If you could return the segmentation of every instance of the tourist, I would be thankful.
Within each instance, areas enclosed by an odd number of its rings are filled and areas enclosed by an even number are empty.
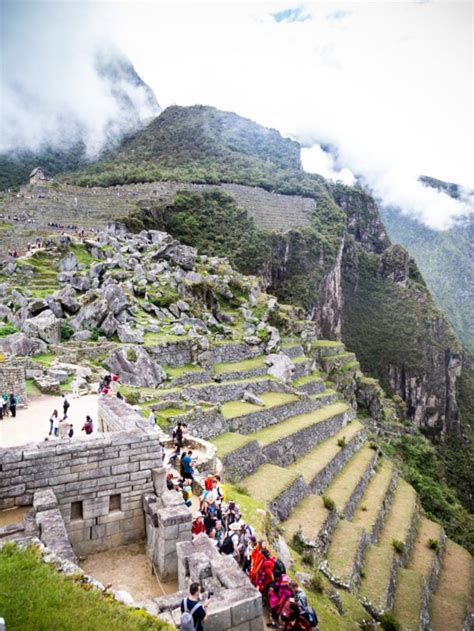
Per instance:
[[[15,394],[11,393],[9,397],[9,409],[12,417],[15,418],[16,416],[16,410],[18,402],[18,400]]]
[[[72,389],[72,397],[75,398],[79,398],[79,382],[76,376],[71,383]]]
[[[183,437],[183,427],[181,422],[178,422],[177,426],[173,432],[173,439],[179,446],[182,450],[184,444]]]
[[[202,533],[205,533],[206,529],[205,528],[203,515],[199,512],[198,512],[192,524],[192,534],[194,537],[197,536]]]
[[[59,418],[58,417],[58,411],[56,410],[54,410],[51,416],[49,421],[50,423],[49,436],[51,436],[54,432],[55,419]]]
[[[60,421],[59,416],[57,416],[53,418],[53,435],[58,438],[59,426]]]
[[[265,540],[260,540],[254,547],[250,556],[251,565],[249,572],[249,577],[252,583],[256,585],[257,576],[263,563],[264,559],[264,552],[267,548]]]
[[[66,423],[65,419],[62,419],[59,423],[58,432],[60,440],[61,439],[63,439],[67,438],[69,430],[69,425],[70,424]]]
[[[175,487],[173,479],[173,474],[168,472],[166,480],[166,485],[168,490],[175,490]]]
[[[150,426],[155,427],[156,423],[156,418],[154,413],[152,409],[148,417],[148,422]]]
[[[293,595],[290,585],[289,579],[286,574],[282,574],[279,578],[269,585],[268,594],[268,603],[270,610],[270,621],[266,626],[270,628],[278,628],[278,624],[281,617],[285,609],[287,619],[291,613],[291,607],[286,607]]]
[[[63,418],[66,419],[68,414],[68,410],[70,406],[70,404],[65,394],[62,395],[63,401]]]
[[[291,625],[291,617],[287,622],[285,628],[305,631],[311,629],[316,628],[318,624],[318,618],[315,611],[308,603],[306,594],[296,581],[291,581],[290,584],[293,594],[293,598],[298,610],[298,616],[295,623]]]
[[[192,505],[192,481],[190,480],[184,480],[182,486],[181,485],[183,499],[186,506],[191,507]]]
[[[72,424],[69,424],[68,438],[72,439],[74,435],[74,429]]]
[[[93,423],[92,419],[88,414],[86,417],[86,421],[81,430],[81,431],[85,431],[86,435],[89,435],[93,433]]]
[[[2,402],[3,414],[5,417],[9,415],[8,410],[8,395],[5,391],[2,396]]]
[[[274,579],[273,570],[275,563],[275,558],[271,556],[270,552],[266,548],[263,551],[263,556],[264,558],[255,580],[255,585],[261,593],[265,594],[267,589]]]
[[[168,466],[175,466],[175,462],[177,458],[180,454],[180,447],[176,442],[174,445],[174,450],[170,455],[168,461]]]
[[[189,596],[181,601],[181,618],[180,627],[181,631],[203,631],[207,618],[206,610],[208,605],[208,600],[201,602],[200,597],[199,584],[195,582],[190,584]]]
[[[191,450],[190,449],[182,459],[183,477],[193,480],[194,478],[194,470],[192,464],[193,459]]]

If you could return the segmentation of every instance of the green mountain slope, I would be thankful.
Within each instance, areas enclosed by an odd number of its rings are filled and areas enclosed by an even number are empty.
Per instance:
[[[144,226],[165,228],[189,244],[195,244],[208,253],[227,254],[236,266],[247,273],[259,274],[268,288],[285,301],[299,302],[317,324],[321,335],[335,339],[343,336],[351,350],[357,351],[364,369],[381,378],[388,389],[404,400],[409,418],[432,435],[460,434],[458,393],[459,379],[465,357],[444,316],[436,307],[414,262],[402,248],[391,246],[374,200],[361,189],[326,182],[322,177],[304,173],[300,165],[298,144],[237,115],[202,106],[186,108],[174,106],[169,108],[142,130],[105,155],[102,160],[62,179],[84,186],[103,186],[160,180],[209,183],[234,182],[285,194],[311,197],[316,203],[306,226],[280,234],[264,232],[236,207],[235,202],[220,192],[183,192],[165,201],[148,196],[140,202],[139,209],[128,218],[129,226],[138,230]]]

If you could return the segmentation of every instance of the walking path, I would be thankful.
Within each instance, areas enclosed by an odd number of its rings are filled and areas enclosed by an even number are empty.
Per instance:
[[[60,418],[62,418],[62,404],[63,400],[61,396],[44,395],[30,397],[27,408],[18,407],[16,419],[9,416],[0,420],[0,447],[6,447],[19,446],[31,442],[43,441],[48,436],[50,424],[49,420],[53,411],[57,408]],[[85,437],[85,432],[80,432],[88,413],[96,423],[97,419],[98,399],[97,394],[89,394],[74,400],[70,394],[68,398],[70,405],[68,412],[68,422],[73,424],[74,430],[74,437]],[[50,440],[60,440],[50,436]],[[95,431],[91,436],[95,436]]]

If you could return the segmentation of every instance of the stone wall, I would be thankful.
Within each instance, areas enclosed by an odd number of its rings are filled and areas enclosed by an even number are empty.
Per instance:
[[[228,454],[222,459],[222,463],[225,470],[226,477],[229,481],[234,482],[238,481],[250,475],[266,462],[266,459],[263,455],[261,447],[257,441],[255,440]]]
[[[76,554],[82,555],[144,539],[145,527],[142,499],[143,493],[153,490],[152,469],[161,466],[161,455],[158,435],[136,430],[114,433],[96,437],[31,444],[12,449],[0,449],[0,509],[32,504],[34,493],[41,489],[51,488],[55,495],[70,539]]]
[[[374,450],[374,454],[367,466],[364,472],[346,504],[344,508],[344,518],[350,520],[352,517],[356,507],[363,494],[374,472],[374,467],[378,458],[378,452]]]
[[[144,348],[153,358],[156,361],[160,364],[172,366],[180,366],[191,363],[193,359],[192,342],[190,339],[176,342],[171,342],[158,345],[145,345]]]
[[[309,494],[309,488],[304,480],[303,476],[298,476],[291,485],[276,497],[271,500],[268,505],[270,511],[277,520],[283,520],[288,519],[294,507],[302,501],[305,496]]]
[[[27,397],[25,379],[25,369],[24,365],[13,360],[0,353],[0,395],[7,391],[7,394],[14,393],[17,397],[18,403],[21,405],[27,405]]]
[[[63,518],[58,506],[57,498],[51,489],[43,489],[35,492],[33,503],[36,523],[39,531],[39,538],[48,549],[64,559],[74,562],[78,561],[77,560],[70,542]]]

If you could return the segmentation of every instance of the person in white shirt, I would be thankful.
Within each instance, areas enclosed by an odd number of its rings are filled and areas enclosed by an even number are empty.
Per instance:
[[[79,398],[79,382],[76,376],[71,383],[72,389],[72,397],[75,398]]]

